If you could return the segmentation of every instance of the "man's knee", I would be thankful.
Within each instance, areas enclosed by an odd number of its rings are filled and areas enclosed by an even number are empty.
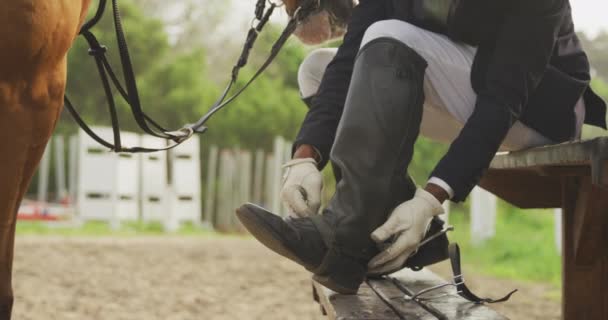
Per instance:
[[[302,97],[306,98],[316,94],[323,76],[328,65],[334,57],[336,52],[335,49],[330,49],[325,48],[312,51],[303,61],[300,66],[298,72],[298,84]]]
[[[423,39],[421,35],[424,30],[409,23],[399,20],[384,20],[372,24],[366,31],[361,46],[363,46],[375,39],[382,38],[393,38],[405,44],[409,47],[416,50],[423,45]]]

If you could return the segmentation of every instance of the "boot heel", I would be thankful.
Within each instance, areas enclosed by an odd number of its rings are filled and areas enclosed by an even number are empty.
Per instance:
[[[313,279],[328,288],[336,292],[343,294],[356,294],[361,284],[365,279],[367,271],[366,264],[358,259],[339,254],[335,250],[330,250],[326,256],[323,262],[314,272]]]

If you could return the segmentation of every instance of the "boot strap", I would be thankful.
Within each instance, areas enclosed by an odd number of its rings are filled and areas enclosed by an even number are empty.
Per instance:
[[[462,273],[460,253],[459,247],[455,242],[449,245],[448,251],[451,264],[454,276],[454,285],[456,286],[457,292],[460,296],[467,300],[478,304],[487,303],[496,303],[503,302],[509,300],[514,293],[518,291],[517,289],[513,290],[505,296],[499,299],[481,298],[474,294],[470,290],[466,285]]]

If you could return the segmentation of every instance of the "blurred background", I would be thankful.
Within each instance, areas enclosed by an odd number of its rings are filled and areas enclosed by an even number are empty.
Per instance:
[[[209,133],[171,152],[148,155],[111,155],[81,133],[66,111],[62,115],[55,134],[19,214],[15,263],[15,319],[322,319],[317,306],[313,303],[308,272],[273,254],[247,236],[233,216],[234,209],[242,202],[253,201],[281,213],[279,194],[282,164],[290,155],[290,147],[306,111],[297,88],[297,66],[312,49],[291,38],[269,70],[238,99],[209,122]],[[120,4],[143,107],[152,117],[171,129],[196,120],[214,102],[229,79],[230,71],[241,50],[256,5],[254,0],[121,0]],[[560,319],[560,210],[519,210],[478,189],[466,204],[451,205],[445,218],[456,228],[450,238],[462,245],[467,278],[482,294],[497,295],[513,287],[521,291],[509,302],[496,307],[514,319]],[[110,133],[106,101],[93,60],[89,57],[84,39],[78,39],[69,55],[68,94],[87,122],[96,125],[104,136]],[[591,0],[571,0],[580,36],[592,62],[595,90],[608,100],[608,22],[603,17],[608,5]],[[256,44],[249,65],[240,73],[242,85],[263,61],[288,17],[280,9]],[[410,173],[421,184],[448,146],[419,138]],[[160,146],[160,141],[140,135],[125,103],[118,101],[119,115],[127,143]],[[94,31],[102,43],[108,46],[110,61],[119,67],[111,15],[107,14]],[[332,195],[334,184],[330,167],[325,174],[325,202]],[[439,264],[431,269],[447,277],[450,271],[446,264]],[[585,128],[585,138],[607,134],[603,131]]]

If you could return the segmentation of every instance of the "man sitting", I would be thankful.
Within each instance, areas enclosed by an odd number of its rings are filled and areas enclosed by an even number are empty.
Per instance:
[[[580,138],[583,123],[605,127],[606,106],[589,87],[589,63],[574,32],[569,1],[565,0],[460,0],[362,0],[354,10],[343,44],[335,51],[325,49],[315,52],[303,63],[300,73],[301,91],[311,106],[294,145],[293,160],[285,164],[286,172],[281,196],[295,217],[284,219],[250,203],[238,209],[238,217],[247,229],[267,247],[309,269],[317,281],[340,293],[356,293],[365,276],[386,274],[407,266],[423,267],[445,256],[427,258],[417,249],[431,226],[440,224],[435,217],[443,212],[442,203],[447,200],[462,202],[481,178],[498,149],[516,150],[535,146],[558,143]],[[451,142],[451,147],[435,168],[424,188],[417,188],[406,174],[419,133],[436,140]],[[335,194],[321,215],[316,214],[320,206],[321,176],[319,172],[330,160],[338,181]]]

